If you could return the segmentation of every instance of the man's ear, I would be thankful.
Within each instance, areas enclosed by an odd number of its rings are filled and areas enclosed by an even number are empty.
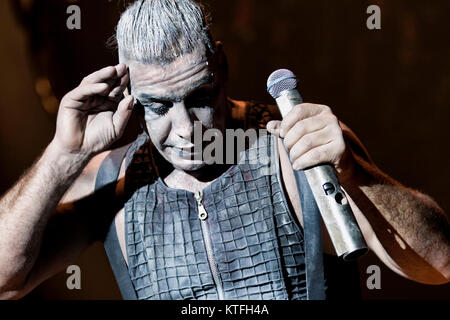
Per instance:
[[[228,80],[229,71],[227,58],[225,53],[223,43],[220,41],[216,41],[216,46],[217,62],[217,66],[220,74],[221,80],[222,83],[226,83]]]

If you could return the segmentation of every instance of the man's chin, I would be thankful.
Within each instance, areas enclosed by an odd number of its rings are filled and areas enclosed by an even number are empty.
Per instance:
[[[202,162],[203,163],[197,163],[189,164],[181,163],[173,164],[174,168],[179,170],[188,171],[196,171],[206,166],[206,163]],[[193,162],[192,160],[191,162]]]
[[[176,169],[190,172],[191,171],[196,171],[206,166],[206,163],[202,161],[196,161],[180,159],[176,159],[178,160],[171,162],[174,168]]]
[[[206,166],[207,164],[202,160],[204,159],[197,159],[195,158],[189,159],[181,157],[175,152],[171,149],[167,152],[163,153],[164,158],[176,169],[186,171],[195,171],[200,169]]]

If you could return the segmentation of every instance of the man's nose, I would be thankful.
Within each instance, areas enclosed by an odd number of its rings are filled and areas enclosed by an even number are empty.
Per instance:
[[[194,123],[192,117],[186,107],[184,101],[180,102],[174,103],[173,107],[172,124],[174,132],[179,136],[185,139],[190,141],[193,134],[194,127]]]

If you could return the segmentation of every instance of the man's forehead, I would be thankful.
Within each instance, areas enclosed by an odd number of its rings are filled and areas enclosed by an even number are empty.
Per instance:
[[[211,83],[213,80],[210,64],[207,57],[194,52],[179,58],[172,63],[165,66],[134,63],[129,64],[132,92],[135,97],[142,95],[151,96],[160,98],[167,97],[182,99],[190,90],[206,83]]]

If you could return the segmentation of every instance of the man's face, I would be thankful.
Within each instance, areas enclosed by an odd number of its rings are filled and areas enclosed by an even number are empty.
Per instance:
[[[224,112],[226,108],[226,98],[220,78],[217,74],[217,67],[214,58],[208,60],[204,54],[204,50],[199,49],[190,54],[180,57],[172,63],[166,66],[142,64],[133,62],[129,64],[132,94],[138,102],[143,106],[146,126],[152,142],[165,159],[169,161],[175,168],[187,171],[198,170],[206,164],[202,161],[200,155],[194,154],[194,122],[199,121],[202,125],[202,130],[214,128],[224,130]]]

